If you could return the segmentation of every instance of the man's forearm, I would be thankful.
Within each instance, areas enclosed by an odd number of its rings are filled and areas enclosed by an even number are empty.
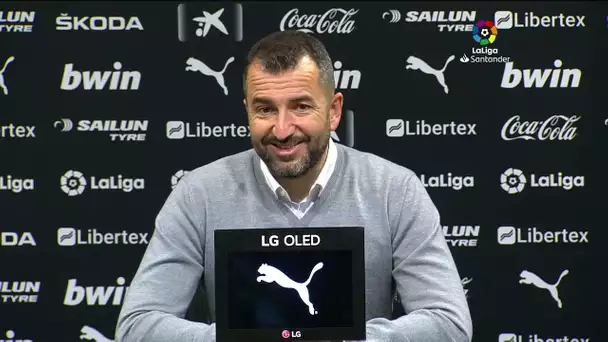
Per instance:
[[[173,315],[155,311],[134,313],[121,318],[123,322],[119,322],[119,326],[129,326],[130,330],[117,330],[116,342],[140,342],[195,341],[216,342],[215,328],[215,324],[207,324],[188,321],[177,317]]]
[[[393,320],[382,318],[374,318],[367,322],[366,341],[373,342],[469,342],[470,340],[465,332],[459,329],[457,325],[452,322],[440,312],[431,310],[421,309]]]
[[[157,217],[154,232],[138,269],[125,296],[117,324],[116,333],[116,342],[170,342],[215,341],[215,325],[210,325],[188,321],[184,318],[202,277],[204,260],[204,230],[198,227],[196,223],[201,222],[204,212],[200,211],[195,212],[192,208],[197,205],[191,200],[186,176],[173,191]]]
[[[368,322],[368,339],[376,341],[431,342],[469,342],[472,338],[472,322],[467,302],[456,265],[442,232],[439,214],[420,180],[412,175],[401,188],[406,188],[404,201],[395,208],[393,246],[393,275],[400,300],[406,315],[394,320],[381,318],[373,319]]]

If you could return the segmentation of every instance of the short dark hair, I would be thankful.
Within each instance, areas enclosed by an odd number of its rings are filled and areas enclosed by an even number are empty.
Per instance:
[[[246,63],[243,78],[243,87],[245,94],[247,91],[247,76],[249,68],[252,64],[259,64],[265,72],[277,74],[287,71],[294,70],[303,57],[309,57],[315,62],[319,70],[319,77],[320,85],[327,89],[328,94],[333,94],[334,88],[334,81],[332,61],[323,43],[316,38],[306,33],[289,29],[288,31],[280,31],[269,34],[254,44],[247,55]]]

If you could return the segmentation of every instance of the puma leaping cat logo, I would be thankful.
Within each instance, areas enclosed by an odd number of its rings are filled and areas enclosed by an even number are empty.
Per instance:
[[[233,62],[235,58],[231,56],[226,62],[224,68],[220,71],[215,71],[210,68],[203,62],[195,58],[191,57],[185,62],[189,65],[184,69],[188,71],[199,72],[205,75],[214,77],[219,86],[224,90],[224,94],[228,96],[228,90],[225,84],[224,76],[223,75],[227,68],[229,64]]]
[[[520,274],[521,278],[519,282],[521,284],[531,284],[540,289],[544,289],[548,290],[554,300],[556,301],[559,308],[562,308],[562,303],[559,297],[557,288],[563,277],[569,274],[569,270],[564,270],[560,275],[556,283],[551,285],[547,283],[539,277],[533,273],[526,270],[523,270]]]
[[[406,65],[406,69],[419,70],[426,74],[434,75],[439,83],[444,89],[445,93],[448,94],[449,90],[445,82],[445,78],[444,73],[449,63],[456,58],[452,54],[447,60],[441,70],[436,70],[428,65],[426,62],[417,57],[413,56],[408,57],[407,60],[408,65]]]
[[[107,338],[94,328],[84,325],[81,330],[82,335],[80,337],[81,340],[92,340],[98,342],[114,342],[114,341]]]
[[[0,88],[2,88],[4,95],[8,95],[8,89],[5,83],[4,73],[8,65],[9,64],[15,59],[14,56],[10,56],[5,62],[1,70],[0,71]]]
[[[295,289],[298,293],[302,301],[308,306],[310,315],[314,315],[318,313],[315,309],[309,298],[309,293],[307,288],[314,274],[323,267],[323,263],[320,262],[314,266],[307,280],[303,283],[299,283],[292,280],[280,270],[272,266],[270,266],[264,263],[259,267],[258,272],[263,275],[257,277],[257,282],[263,281],[267,283],[275,282],[281,287],[289,289]]]

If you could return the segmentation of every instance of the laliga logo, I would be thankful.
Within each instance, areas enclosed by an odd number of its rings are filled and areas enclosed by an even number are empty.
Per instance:
[[[500,179],[501,183],[501,188],[505,191],[511,194],[519,193],[524,190],[527,181],[525,176],[521,170],[512,168],[509,168],[502,174]]]
[[[282,336],[285,340],[286,339],[290,337],[299,338],[301,337],[301,332],[299,331],[293,331],[291,332],[287,330],[283,330],[282,332]]]
[[[81,172],[73,170],[69,170],[62,176],[60,182],[61,186],[61,190],[69,196],[75,196],[79,195],[83,193],[87,185],[87,181]]]
[[[175,188],[179,182],[185,175],[189,173],[189,171],[183,170],[178,170],[171,178],[171,189],[175,189]]]

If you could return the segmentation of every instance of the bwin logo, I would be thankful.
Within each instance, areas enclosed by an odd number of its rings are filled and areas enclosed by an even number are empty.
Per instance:
[[[564,270],[560,275],[556,283],[554,284],[549,284],[543,280],[535,274],[529,271],[523,270],[520,274],[521,278],[519,282],[521,284],[529,284],[533,285],[538,288],[547,290],[551,296],[557,303],[558,308],[562,309],[562,302],[560,298],[559,299],[559,294],[557,289],[563,277],[569,274],[569,270]]]
[[[19,339],[15,339],[16,334],[15,333],[13,330],[7,330],[5,335],[6,337],[6,339],[0,339],[0,342],[33,342],[33,340],[31,339],[25,339],[21,338]]]
[[[114,71],[82,71],[74,70],[74,63],[65,64],[64,71],[61,82],[60,89],[68,91],[72,91],[81,86],[85,90],[119,90],[123,91],[132,90],[138,90],[141,79],[141,73],[137,71],[121,71],[122,67],[121,63],[117,61],[113,65]]]
[[[309,292],[307,287],[309,284],[314,274],[323,267],[323,263],[319,261],[313,268],[307,280],[303,283],[299,283],[294,281],[277,268],[264,263],[259,268],[257,272],[263,275],[257,277],[257,282],[263,281],[267,283],[276,282],[280,286],[287,289],[293,289],[297,291],[302,301],[308,306],[310,315],[318,314],[310,300]]]
[[[342,67],[342,61],[334,61],[334,73],[335,89],[358,89],[360,84],[361,76],[361,72],[357,70],[340,70]]]
[[[185,69],[187,71],[199,72],[204,75],[213,77],[221,88],[223,89],[225,95],[228,95],[228,89],[225,84],[224,74],[227,68],[235,59],[234,57],[230,57],[226,62],[222,70],[218,71],[213,70],[209,67],[203,62],[195,58],[191,57],[186,61],[187,65]]]
[[[188,171],[182,170],[178,170],[171,178],[171,189],[175,189],[180,180],[187,174],[190,172]]]
[[[509,62],[505,63],[505,67],[502,78],[501,85],[502,88],[514,88],[519,86],[523,78],[523,88],[544,88],[547,83],[549,88],[578,88],[583,72],[579,69],[560,69],[563,63],[560,59],[556,59],[553,64],[556,69],[524,69],[522,70],[514,68],[514,62]]]
[[[114,341],[107,338],[97,330],[94,328],[86,325],[81,328],[81,332],[80,339],[83,340],[91,340],[97,342],[114,342]]]
[[[110,304],[114,306],[120,306],[129,288],[128,286],[124,286],[126,282],[125,278],[121,277],[116,279],[117,286],[110,286],[106,287],[102,286],[87,286],[85,287],[77,285],[77,279],[69,279],[64,300],[64,305],[69,306],[76,306],[82,304],[85,300],[87,306],[104,306]]]

